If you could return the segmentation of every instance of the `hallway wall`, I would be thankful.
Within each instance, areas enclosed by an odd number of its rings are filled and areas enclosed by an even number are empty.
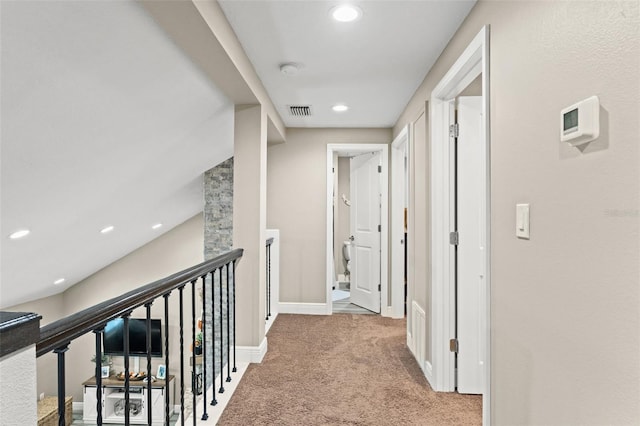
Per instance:
[[[640,184],[639,165],[640,23],[638,2],[507,2],[479,1],[413,97],[393,130],[395,135],[415,116],[439,81],[483,25],[490,24],[491,121],[492,331],[491,411],[493,425],[536,424],[555,425],[578,424],[638,424],[640,420],[640,265]],[[601,97],[601,138],[581,149],[559,142],[560,109],[593,95]],[[531,203],[531,240],[518,240],[515,235],[515,203]],[[428,155],[416,159],[416,167],[426,167]],[[417,253],[416,262],[428,262],[427,253]]]
[[[391,139],[391,129],[312,129],[292,128],[287,130],[287,143],[269,146],[267,156],[267,228],[280,229],[281,237],[280,301],[294,303],[325,303],[326,295],[326,194],[326,166],[327,144],[344,143],[389,143]]]

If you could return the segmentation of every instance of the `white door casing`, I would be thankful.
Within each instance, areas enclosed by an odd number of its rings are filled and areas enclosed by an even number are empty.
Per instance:
[[[457,282],[457,334],[458,342],[457,365],[458,369],[457,382],[458,392],[469,394],[482,394],[484,390],[484,329],[485,283],[482,264],[484,257],[484,227],[481,222],[484,217],[480,197],[483,181],[481,162],[482,156],[481,136],[482,132],[482,96],[458,97],[457,102],[457,118],[459,133],[457,139],[457,163],[456,167],[457,179],[457,229],[459,237],[457,248],[456,270]]]
[[[391,316],[388,299],[389,287],[388,275],[389,261],[389,253],[388,249],[389,241],[389,233],[388,229],[389,219],[389,184],[388,168],[389,158],[389,144],[373,143],[343,143],[339,144],[327,144],[326,169],[326,215],[325,232],[327,244],[325,244],[325,257],[326,261],[325,268],[326,302],[322,304],[306,304],[314,307],[313,314],[332,315],[332,292],[334,284],[334,270],[333,261],[334,257],[333,248],[333,224],[334,220],[333,207],[333,168],[337,166],[333,163],[335,153],[345,156],[349,156],[377,151],[381,156],[382,171],[380,175],[381,187],[381,223],[382,227],[381,238],[381,316]]]
[[[380,265],[380,228],[381,224],[380,205],[380,152],[357,155],[351,159],[350,189],[351,193],[350,221],[353,240],[351,244],[351,278],[350,297],[352,303],[380,314],[380,292],[379,288],[381,284]]]
[[[455,260],[450,254],[449,231],[453,231],[450,216],[452,191],[450,170],[453,164],[448,134],[449,130],[448,110],[449,102],[454,99],[480,74],[482,83],[482,132],[481,136],[482,174],[481,191],[479,195],[482,205],[483,216],[479,219],[484,229],[484,256],[482,267],[485,283],[485,319],[482,332],[484,339],[485,377],[483,399],[483,425],[490,425],[491,421],[491,273],[491,245],[490,154],[490,116],[489,26],[484,26],[432,91],[430,99],[431,137],[431,228],[432,234],[431,309],[432,379],[430,383],[435,391],[454,391],[454,376],[455,368],[449,349],[449,339],[455,337],[455,300],[450,289],[455,287]]]
[[[391,311],[393,318],[404,318],[404,274],[405,252],[404,219],[404,208],[408,205],[407,201],[408,193],[406,186],[408,186],[405,161],[407,157],[409,144],[409,127],[407,124],[394,140],[391,147],[391,213],[390,217],[391,225],[391,236],[390,240],[391,260]]]

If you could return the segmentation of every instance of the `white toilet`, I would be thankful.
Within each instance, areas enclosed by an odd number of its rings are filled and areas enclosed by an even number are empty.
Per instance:
[[[351,246],[352,242],[348,240],[347,240],[343,242],[342,255],[343,253],[343,265],[345,269],[345,279],[348,283],[350,277],[351,259]]]

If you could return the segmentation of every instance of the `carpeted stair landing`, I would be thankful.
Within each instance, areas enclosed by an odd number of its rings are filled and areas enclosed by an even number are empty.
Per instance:
[[[335,314],[328,316],[279,315],[268,334],[268,352],[261,364],[251,364],[219,421],[220,425],[451,425],[482,425],[482,396],[474,396],[433,392],[406,345],[406,320],[395,320],[374,315]]]

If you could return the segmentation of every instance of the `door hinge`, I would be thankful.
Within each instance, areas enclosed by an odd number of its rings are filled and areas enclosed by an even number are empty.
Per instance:
[[[378,287],[378,291],[381,291],[381,284],[379,284]]]
[[[458,343],[458,341],[455,337],[454,339],[450,339],[449,345],[450,347],[450,352],[452,352],[457,353],[459,348]]]
[[[335,168],[332,168],[332,172],[335,173]]]
[[[379,224],[378,227],[378,232],[381,232],[381,224]]]
[[[455,124],[450,125],[449,130],[449,136],[455,138],[457,138],[459,135],[459,127],[458,123],[453,123]]]
[[[382,173],[382,166],[380,165],[378,165],[378,173]]]
[[[449,236],[450,244],[453,245],[458,245],[459,243],[459,235],[457,231],[453,231],[455,232],[450,232]]]

